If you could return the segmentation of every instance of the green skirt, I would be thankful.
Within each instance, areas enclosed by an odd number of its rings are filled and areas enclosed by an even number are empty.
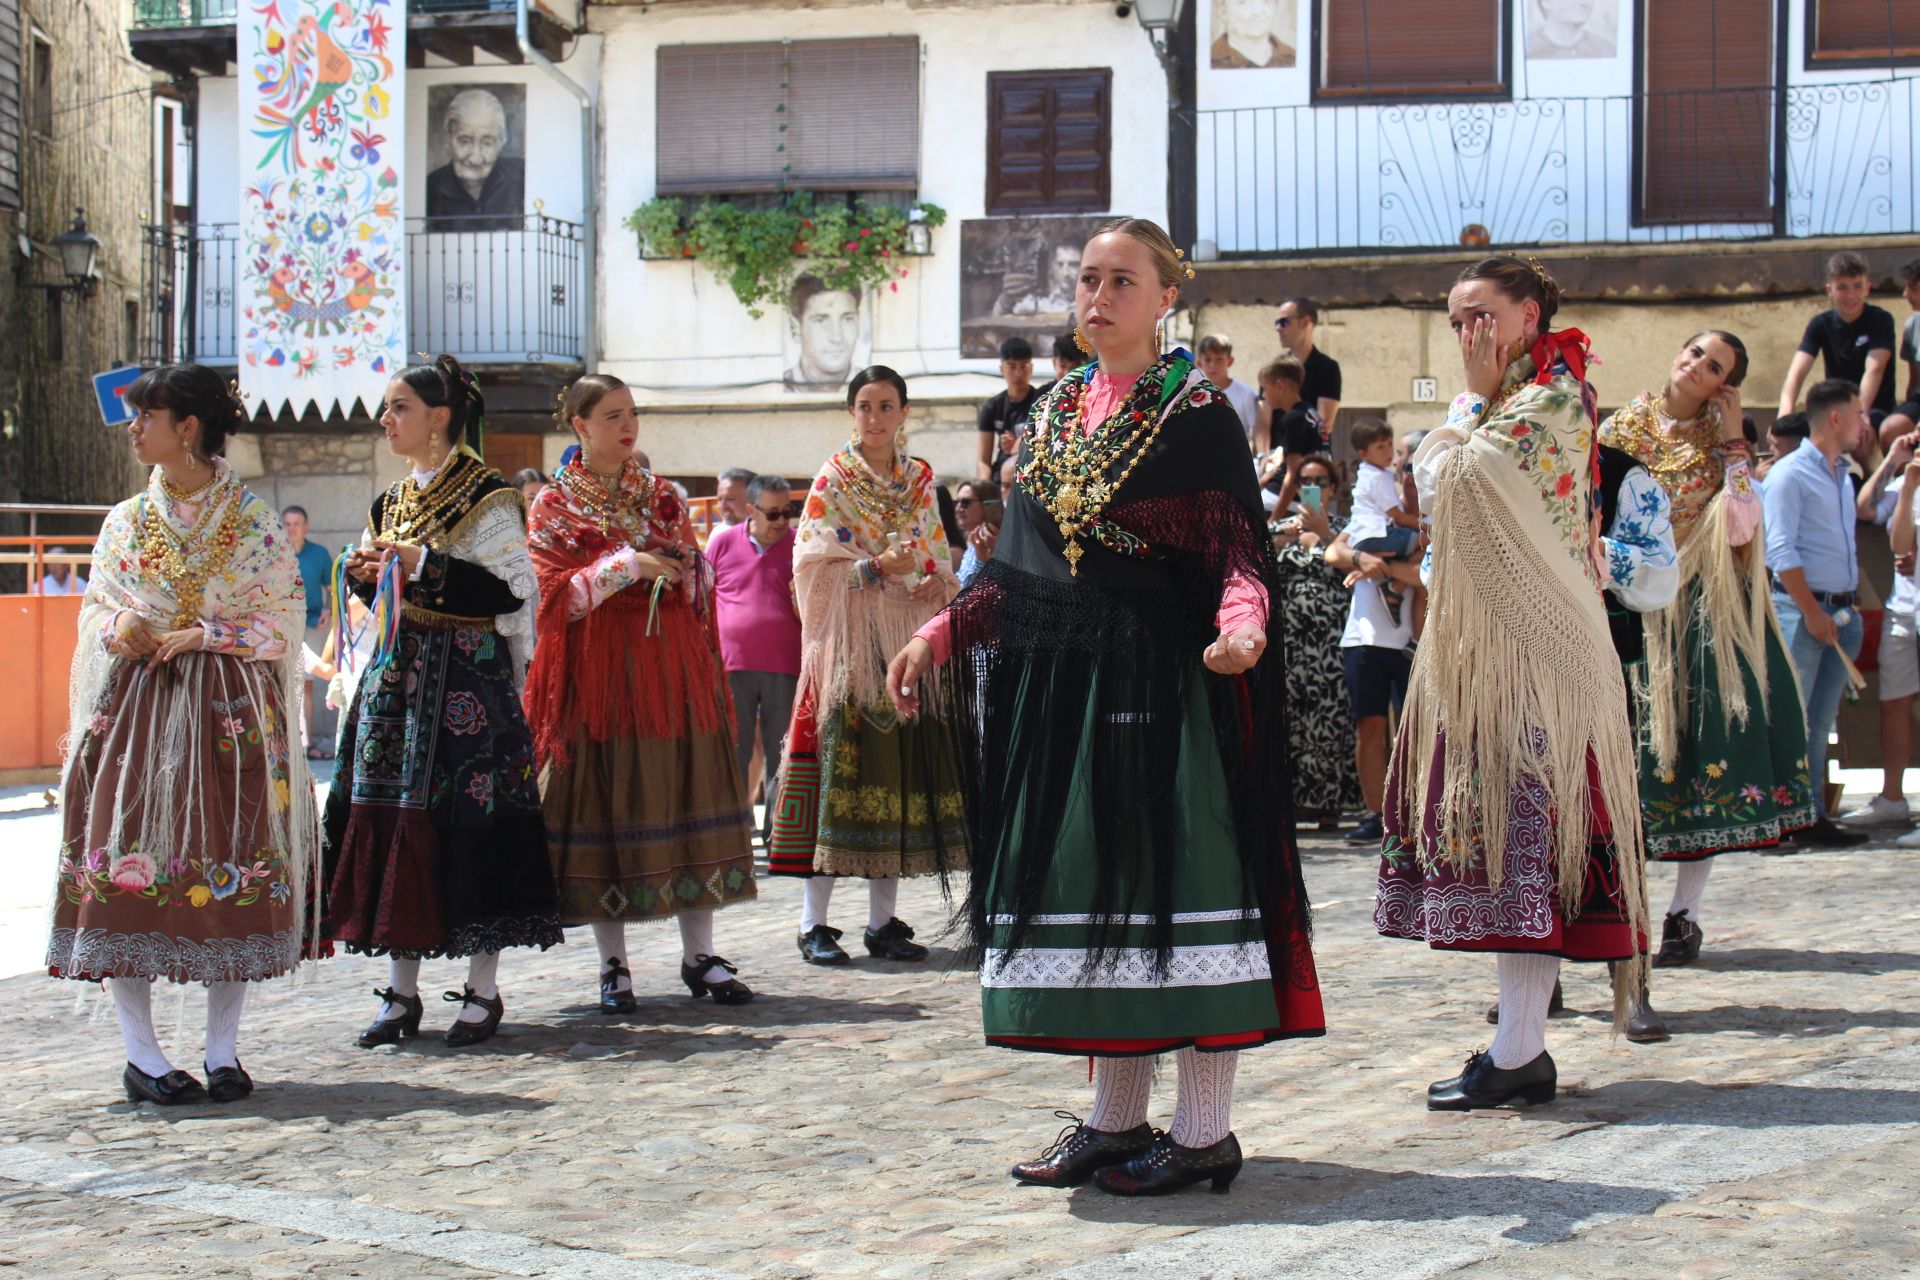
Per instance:
[[[1784,834],[1809,826],[1815,819],[1814,794],[1806,748],[1807,736],[1796,674],[1774,627],[1768,627],[1765,648],[1770,698],[1763,713],[1757,681],[1737,659],[1735,672],[1724,672],[1715,664],[1696,610],[1690,610],[1685,642],[1695,677],[1673,769],[1663,775],[1651,752],[1643,752],[1641,764],[1642,809],[1649,856],[1658,860],[1691,861],[1729,851],[1774,845]],[[1721,691],[1730,675],[1744,681],[1749,716],[1743,728],[1728,726]]]

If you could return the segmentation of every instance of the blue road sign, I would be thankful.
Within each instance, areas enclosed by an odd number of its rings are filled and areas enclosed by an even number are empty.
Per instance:
[[[139,366],[130,366],[93,374],[93,382],[103,421],[107,426],[121,425],[132,420],[134,412],[122,397],[143,371]]]

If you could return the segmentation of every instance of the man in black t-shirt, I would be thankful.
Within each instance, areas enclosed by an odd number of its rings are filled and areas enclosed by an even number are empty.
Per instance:
[[[1867,302],[1870,287],[1869,266],[1859,254],[1842,251],[1829,258],[1825,291],[1833,307],[1815,316],[1807,326],[1783,384],[1778,411],[1782,417],[1794,411],[1801,389],[1817,354],[1823,361],[1825,378],[1846,380],[1860,388],[1862,403],[1876,429],[1894,408],[1894,382],[1891,366],[1895,348],[1895,324],[1890,313]],[[1851,450],[1864,466],[1869,463],[1873,443],[1870,437]]]
[[[1317,414],[1324,431],[1330,431],[1338,411],[1342,393],[1341,371],[1338,362],[1315,347],[1318,313],[1316,304],[1306,297],[1292,297],[1282,303],[1275,320],[1276,332],[1283,346],[1303,366],[1304,376],[1301,392],[1304,403]],[[1331,436],[1324,436],[1323,447],[1330,441]]]
[[[1005,389],[983,403],[978,414],[979,448],[976,476],[983,479],[994,476],[1001,433],[1011,431],[1017,435],[1024,431],[1030,412],[1040,392],[1032,384],[1033,358],[1031,346],[1025,339],[1016,336],[1007,338],[1000,347],[1000,372],[1006,384]]]

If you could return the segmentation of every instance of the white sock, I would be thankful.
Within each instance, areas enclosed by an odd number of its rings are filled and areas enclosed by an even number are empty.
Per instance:
[[[817,926],[827,924],[829,907],[834,887],[834,877],[817,875],[805,880],[801,932],[807,933]]]
[[[396,995],[418,997],[418,987],[421,962],[417,959],[391,958],[390,962],[389,987]],[[383,1007],[380,1016],[382,1020],[398,1020],[410,1016],[410,1010],[389,1000]]]
[[[1503,954],[1497,957],[1499,984],[1499,1024],[1489,1052],[1495,1066],[1502,1069],[1518,1068],[1532,1061],[1544,1052],[1548,1010],[1561,959],[1555,955]]]
[[[1668,909],[1669,914],[1683,913],[1697,926],[1700,920],[1700,910],[1713,859],[1703,858],[1697,860],[1679,863],[1673,899]]]
[[[692,965],[704,957],[710,959],[714,954],[713,921],[714,913],[711,908],[684,911],[677,916],[683,945],[683,964]],[[701,975],[702,980],[710,984],[719,984],[731,980],[733,975],[724,967],[716,963],[708,966]]]
[[[248,990],[248,982],[212,982],[208,987],[207,1022],[204,1057],[204,1064],[208,1070],[238,1066],[237,1041],[240,1021]]]
[[[604,975],[610,962],[616,961],[629,970],[631,966],[627,963],[625,943],[625,923],[620,921],[601,921],[593,923],[591,927],[600,957],[600,973]],[[615,983],[616,992],[632,991],[632,984],[629,976],[620,976]]]
[[[1095,1059],[1094,1072],[1095,1096],[1086,1126],[1102,1132],[1117,1133],[1135,1129],[1147,1121],[1154,1067],[1153,1057],[1103,1057]]]
[[[469,972],[466,983],[476,996],[492,999],[499,995],[496,979],[500,953],[496,951],[476,952],[470,959]],[[478,1023],[486,1020],[489,1012],[476,1003],[469,1003],[462,1006],[457,1021]]]
[[[1230,1134],[1233,1086],[1237,1067],[1238,1051],[1204,1053],[1188,1046],[1177,1051],[1177,1088],[1175,1109],[1169,1135],[1176,1144],[1191,1148],[1207,1147],[1220,1142]]]
[[[163,1077],[174,1070],[159,1044],[153,1023],[151,1010],[152,980],[144,977],[107,979],[107,986],[112,993],[129,1063],[150,1076]]]
[[[869,881],[869,893],[870,897],[868,929],[876,932],[888,925],[895,916],[898,900],[899,878],[876,878]]]

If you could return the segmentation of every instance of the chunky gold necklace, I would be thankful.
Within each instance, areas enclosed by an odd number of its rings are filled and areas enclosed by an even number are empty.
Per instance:
[[[856,449],[852,449],[847,463],[842,469],[845,474],[843,489],[855,505],[875,519],[885,531],[902,533],[911,521],[915,508],[912,486],[890,481],[882,482],[877,478]]]
[[[1064,544],[1063,554],[1074,577],[1084,550],[1079,540],[1083,534],[1104,540],[1102,515],[1156,439],[1167,417],[1159,412],[1159,398],[1169,370],[1166,365],[1158,365],[1143,372],[1113,414],[1089,434],[1081,428],[1088,383],[1080,381],[1055,406],[1035,438],[1028,463],[1019,473],[1020,486],[1034,496],[1054,519]],[[1116,478],[1107,479],[1112,467],[1124,457],[1127,463]]]
[[[165,579],[177,603],[171,629],[182,629],[198,624],[208,583],[216,576],[224,577],[240,538],[244,504],[237,493],[224,505],[224,513],[209,538],[205,536],[217,506],[209,502],[185,534],[175,533],[158,504],[148,497],[142,526],[141,551],[143,564]]]
[[[636,548],[644,546],[651,531],[656,486],[651,472],[641,466],[634,493],[623,482],[625,468],[610,490],[605,479],[584,465],[576,458],[563,473],[568,493],[606,537],[623,536]]]
[[[454,455],[423,487],[410,475],[391,491],[382,514],[380,540],[392,542],[406,542],[430,546],[446,533],[451,517],[465,509],[489,473],[486,468],[463,455]]]
[[[199,503],[211,489],[218,479],[217,470],[203,485],[190,493],[181,491],[163,472],[161,479],[161,487],[166,496],[175,501],[190,505]]]

